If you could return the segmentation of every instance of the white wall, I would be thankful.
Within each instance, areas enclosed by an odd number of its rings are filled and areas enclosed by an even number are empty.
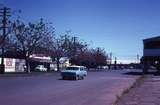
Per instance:
[[[16,60],[11,58],[6,58],[4,59],[5,67],[5,72],[15,72],[15,64]]]
[[[23,66],[25,65],[25,61],[21,59],[8,58],[4,58],[5,70],[5,72],[23,72],[24,70]],[[0,59],[0,64],[1,62],[1,57]]]

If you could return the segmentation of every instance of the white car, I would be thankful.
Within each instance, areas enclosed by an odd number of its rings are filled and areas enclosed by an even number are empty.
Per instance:
[[[35,67],[35,71],[47,71],[47,69],[48,68],[44,67],[44,65],[38,65]]]
[[[75,79],[76,80],[80,79],[84,79],[85,76],[87,76],[87,72],[85,67],[83,66],[70,66],[65,69],[66,70],[61,71],[61,73],[62,79],[71,78]]]

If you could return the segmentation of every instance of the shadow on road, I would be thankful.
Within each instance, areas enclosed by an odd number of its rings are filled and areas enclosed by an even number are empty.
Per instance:
[[[56,79],[58,80],[67,81],[77,81],[75,79],[69,78],[64,79],[60,78]]]
[[[130,72],[124,73],[122,74],[127,75],[143,75],[144,73],[143,72],[131,71]],[[148,75],[160,76],[160,73],[155,71],[150,71],[145,74]]]
[[[136,72],[132,71],[131,72],[123,73],[125,75],[143,75],[143,73],[142,72],[138,72],[134,71]]]

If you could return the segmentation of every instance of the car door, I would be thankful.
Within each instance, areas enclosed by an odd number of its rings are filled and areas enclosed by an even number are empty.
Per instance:
[[[82,76],[86,75],[84,73],[84,71],[83,67],[80,68],[81,76]]]
[[[87,71],[85,67],[83,67],[83,75],[86,76],[87,75]]]

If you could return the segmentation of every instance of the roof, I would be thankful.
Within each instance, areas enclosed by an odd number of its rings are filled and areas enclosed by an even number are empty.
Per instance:
[[[83,66],[71,65],[73,66],[68,66],[71,67],[78,67],[78,68],[82,67],[86,68]]]
[[[52,60],[44,59],[34,58],[30,58],[31,61],[34,61],[44,63],[51,63],[49,64],[53,63]]]
[[[156,41],[160,41],[160,36],[155,36],[157,37],[148,38],[143,40],[143,42],[147,42]]]

